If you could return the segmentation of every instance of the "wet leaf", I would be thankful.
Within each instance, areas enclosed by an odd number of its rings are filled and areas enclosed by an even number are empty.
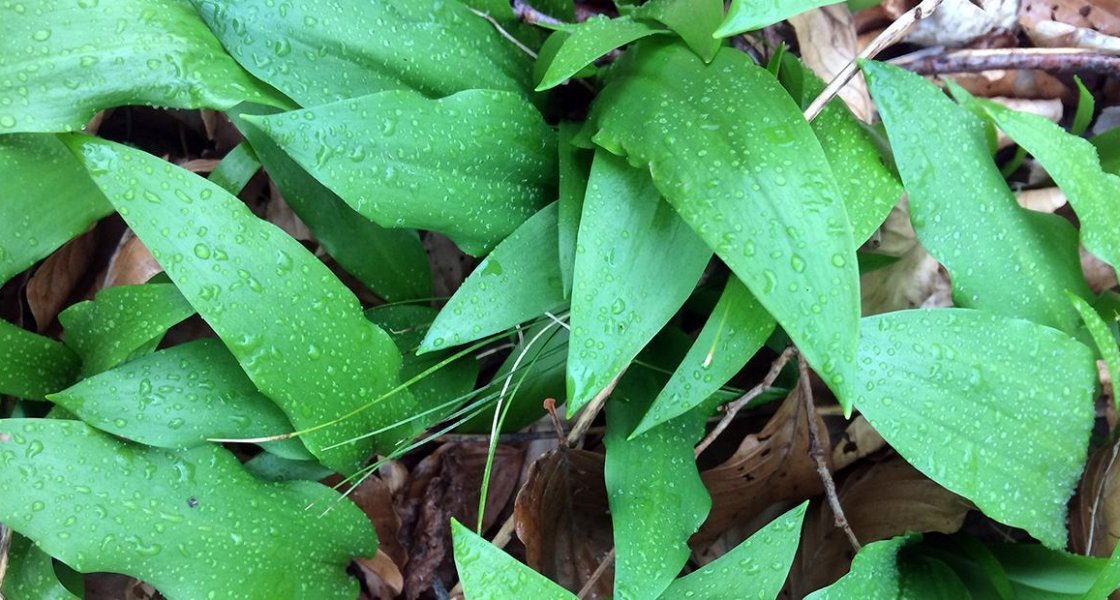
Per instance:
[[[726,37],[752,30],[760,29],[778,22],[805,11],[822,6],[836,3],[839,0],[732,0],[728,14],[714,35],[720,37]]]
[[[968,111],[955,105],[935,85],[916,75],[883,63],[864,62],[862,67],[884,121],[904,185],[908,193],[911,221],[923,246],[948,269],[953,284],[953,298],[959,306],[987,310],[1002,315],[1025,318],[1072,333],[1080,329],[1080,319],[1064,295],[1066,289],[1086,298],[1090,293],[1080,271],[1075,230],[1064,218],[1021,209],[990,156],[982,122]]]
[[[210,173],[208,179],[231,194],[237,195],[242,191],[249,181],[261,168],[261,164],[250,145],[246,142],[242,142],[227,153]]]
[[[471,600],[500,600],[517,597],[526,597],[543,600],[573,600],[577,597],[508,555],[457,521],[453,519],[451,525],[455,549],[455,563],[460,576],[465,597]]]
[[[664,25],[680,36],[693,52],[706,62],[711,62],[722,43],[714,34],[724,17],[724,3],[719,0],[652,0],[635,9],[633,18],[640,20],[644,19],[654,21]]]
[[[177,108],[209,108],[224,110],[246,100],[283,107],[284,101],[243,71],[228,54],[185,0],[107,0],[66,3],[56,0],[36,0],[5,9],[0,36],[13,50],[0,54],[0,80],[6,81],[0,103],[0,133],[78,131],[101,109],[126,105],[147,105]]]
[[[358,586],[344,571],[352,556],[374,554],[377,539],[365,516],[349,502],[339,503],[329,512],[305,510],[310,503],[326,506],[339,496],[319,484],[304,482],[264,483],[245,472],[232,454],[214,444],[178,452],[125,444],[80,422],[48,419],[7,419],[0,422],[0,519],[43,549],[80,572],[110,571],[144,579],[170,598],[258,598],[262,596],[311,599],[354,598]]]
[[[569,33],[553,56],[536,88],[538,92],[550,89],[562,83],[575,75],[584,68],[611,51],[642,38],[666,32],[646,23],[633,20],[627,16],[612,19],[599,16],[570,27]]]
[[[556,137],[530,102],[511,92],[473,90],[432,101],[415,92],[397,90],[273,116],[242,116],[245,120],[262,128],[285,152],[361,214],[385,227],[412,227],[442,232],[472,256],[484,254],[555,196]]]
[[[388,335],[363,317],[357,299],[309,252],[274,226],[253,216],[244,204],[215,185],[152,156],[105,141],[76,136],[67,141],[124,218],[164,268],[186,298],[226,344],[257,387],[281,407],[297,429],[321,425],[348,414],[372,401],[379,403],[320,430],[301,436],[307,448],[328,467],[351,473],[367,457],[374,444],[368,439],[326,450],[331,445],[396,422],[411,411],[412,398],[400,392],[384,397],[396,385],[401,356]],[[174,225],[176,233],[162,233]],[[169,215],[181,215],[169,222]]]
[[[7,570],[3,579],[3,586],[0,591],[7,600],[81,600],[60,582],[54,568],[52,558],[37,547],[28,539],[17,534],[12,536],[7,558]]]
[[[766,70],[753,64],[744,53],[722,48],[709,66],[681,45],[649,40],[636,45],[613,71],[615,77],[596,100],[590,121],[598,128],[594,142],[650,170],[658,190],[715,251],[782,326],[845,406],[850,406],[850,392],[858,326],[858,276],[852,232],[837,184],[821,147],[793,101]]]
[[[0,393],[29,399],[42,400],[48,394],[65,388],[77,378],[81,364],[77,355],[62,343],[27,331],[5,321],[0,321]]]
[[[575,123],[565,122],[560,124],[558,140],[559,159],[558,161],[559,183],[558,219],[559,262],[563,289],[565,298],[570,296],[577,245],[578,231],[591,163],[592,154],[575,146],[572,142],[578,131],[579,126]]]
[[[1120,351],[1116,338],[1109,329],[1106,323],[1092,306],[1079,297],[1069,294],[1069,298],[1080,315],[1093,340],[1099,355],[1107,367],[1113,387],[1112,396],[1114,402],[1120,402],[1120,397],[1116,393],[1116,386],[1120,384]]]
[[[1016,598],[1065,600],[1104,600],[1110,590],[1100,589],[1094,594],[1089,593],[1109,561],[1102,559],[1071,554],[1059,549],[1051,549],[1035,544],[996,544],[990,546],[991,553],[998,559],[1013,587]],[[1100,587],[1109,587],[1106,580]]]
[[[856,556],[849,573],[828,587],[814,592],[805,597],[805,600],[845,600],[853,598],[871,598],[888,600],[898,598],[900,587],[900,577],[897,561],[899,550],[910,541],[908,537],[899,537],[888,540],[866,544]]]
[[[944,562],[932,557],[920,555],[906,558],[900,563],[899,598],[907,600],[956,600],[972,598],[968,589],[957,574]]]
[[[1064,547],[1066,542],[1066,506],[1084,465],[1094,414],[1093,402],[1097,377],[1094,358],[1088,348],[1063,333],[1030,322],[966,309],[909,310],[864,318],[861,329],[860,382],[856,405],[864,416],[907,461],[935,481],[970,500],[990,518],[1026,530],[1049,547]]]

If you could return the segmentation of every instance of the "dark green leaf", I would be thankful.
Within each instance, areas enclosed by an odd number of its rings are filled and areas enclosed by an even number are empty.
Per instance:
[[[724,4],[722,0],[651,0],[634,11],[633,15],[634,19],[647,19],[663,24],[681,37],[692,50],[706,62],[711,62],[722,43],[714,34],[724,17]]]
[[[0,593],[7,600],[81,600],[60,582],[55,572],[52,558],[41,550],[25,537],[13,534],[7,557],[7,568]]]
[[[576,596],[510,556],[452,518],[451,526],[454,548],[454,558],[465,596],[471,600],[506,600],[510,598],[531,598],[535,600],[574,600]]]
[[[0,321],[0,394],[8,394],[27,399],[42,400],[49,394],[67,387],[77,378],[81,364],[78,356],[63,344],[51,339],[31,333],[5,321]]]
[[[231,194],[238,195],[249,181],[261,168],[261,164],[249,143],[243,141],[227,153],[209,175],[208,179]]]
[[[1084,597],[1088,600],[1105,600],[1111,593],[1120,588],[1120,544],[1117,544],[1114,548],[1111,555],[1106,564],[1101,570],[1089,591]]]
[[[1101,167],[1105,172],[1115,175],[1120,175],[1120,128],[1114,128],[1095,136],[1089,140],[1097,150]]]
[[[578,231],[591,163],[591,154],[572,144],[573,139],[578,133],[578,124],[566,122],[560,125],[558,142],[559,156],[558,166],[559,172],[558,229],[560,271],[565,299],[570,295],[572,284],[572,273],[575,261]]]
[[[934,557],[920,556],[906,557],[901,561],[899,600],[969,600],[971,595],[963,582],[950,566]]]
[[[261,479],[268,481],[284,481],[295,480],[318,481],[330,476],[333,472],[327,469],[314,460],[295,460],[284,458],[268,452],[263,452],[243,464],[246,470]]]
[[[1029,600],[1092,599],[1087,593],[1097,580],[1107,563],[1104,559],[1071,554],[1059,549],[1050,549],[1034,544],[997,544],[989,547],[1003,566],[1015,590],[1017,599]],[[1095,600],[1104,600],[1104,596],[1097,596]]]
[[[1078,102],[1070,132],[1075,136],[1079,136],[1083,135],[1089,126],[1095,111],[1095,100],[1092,94],[1085,86],[1079,76],[1074,75],[1074,79],[1078,90]]]
[[[559,85],[608,52],[642,38],[652,35],[664,33],[664,31],[625,16],[612,19],[600,16],[592,18],[569,29],[570,35],[564,38],[536,87],[536,91],[543,91]]]
[[[836,3],[841,0],[732,0],[728,15],[715,33],[719,37],[727,37],[748,31],[762,28],[784,20],[800,13],[822,6]]]
[[[871,543],[864,546],[855,557],[848,573],[831,585],[806,596],[804,600],[846,600],[857,599],[896,600],[900,590],[900,577],[897,561],[899,552],[910,540],[906,537],[897,537],[890,539]]]
[[[1066,505],[1083,468],[1094,415],[1096,372],[1094,356],[1085,346],[1061,332],[1027,321],[966,309],[904,311],[864,318],[861,329],[859,385],[856,406],[887,442],[911,464],[944,487],[973,501],[979,509],[995,520],[1024,529],[1050,547],[1063,547],[1066,540]]]

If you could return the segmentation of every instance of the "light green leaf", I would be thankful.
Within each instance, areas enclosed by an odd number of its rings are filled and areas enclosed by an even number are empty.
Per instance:
[[[416,232],[408,229],[387,229],[365,218],[308,173],[285,153],[260,129],[245,122],[236,115],[233,120],[259,156],[272,180],[282,193],[285,201],[315,235],[317,241],[343,268],[386,300],[391,302],[432,297],[432,282],[427,254]]]
[[[510,556],[452,518],[451,526],[454,549],[454,559],[466,600],[505,600],[511,598],[531,598],[535,600],[575,600],[576,596]]]
[[[721,557],[690,574],[673,582],[661,597],[662,600],[683,600],[697,598],[708,600],[736,600],[744,597],[747,589],[759,598],[776,598],[780,593],[794,559],[800,539],[801,526],[809,502],[805,502],[775,519],[760,530]]]
[[[419,346],[420,352],[427,352],[473,341],[507,329],[563,305],[564,301],[561,286],[557,234],[557,203],[549,205],[525,222],[511,235],[499,244],[474,270],[439,313]]]
[[[619,374],[680,308],[695,286],[711,256],[710,250],[668,204],[662,201],[647,172],[629,167],[625,160],[600,150],[595,154],[580,222],[571,300],[571,332],[568,360],[568,416],[572,415]]]
[[[1075,230],[1063,217],[1021,209],[990,156],[981,121],[946,97],[938,87],[919,76],[880,62],[863,62],[862,67],[885,124],[904,185],[908,192],[911,221],[923,246],[948,269],[953,286],[953,298],[958,306],[982,309],[1002,315],[1025,318],[1072,333],[1080,327],[1080,319],[1063,294],[1067,289],[1085,298],[1090,294],[1080,271]]]
[[[446,0],[436,3],[407,0],[379,0],[376,4],[359,0],[308,0],[271,6],[255,0],[190,0],[224,46],[246,69],[306,107],[393,89],[412,89],[434,98],[484,85],[488,88],[528,94],[529,59],[496,32],[492,25],[456,0]]]
[[[1095,111],[1095,100],[1092,94],[1086,87],[1078,75],[1074,75],[1074,80],[1078,90],[1078,101],[1073,121],[1071,125],[1070,132],[1074,135],[1080,137],[1087,131]]]
[[[1088,593],[1084,596],[1088,600],[1105,600],[1111,593],[1120,588],[1120,544],[1116,544],[1105,566],[1101,569]]]
[[[100,291],[93,301],[84,301],[69,307],[57,316],[64,329],[64,340],[82,359],[81,376],[87,377],[107,370],[137,355],[153,351],[168,329],[194,314],[195,310],[173,284],[149,283],[148,284],[113,287]]]
[[[804,600],[847,600],[854,599],[895,600],[898,596],[900,588],[900,577],[897,561],[899,552],[910,540],[906,537],[897,537],[890,539],[871,543],[864,546],[855,557],[849,572],[830,586],[813,592],[806,596]]]
[[[147,105],[180,108],[227,109],[245,100],[284,107],[285,101],[243,71],[224,50],[186,0],[110,0],[71,2],[56,0],[31,0],[6,6],[0,19],[0,40],[4,40],[5,50],[0,55],[0,133],[70,131],[81,130],[98,110],[125,105]]]
[[[948,489],[967,498],[992,519],[1023,529],[1050,547],[1064,547],[1066,540],[1066,505],[1083,468],[1094,417],[1094,399],[1097,376],[1094,357],[1087,347],[1058,331],[1023,320],[965,309],[903,311],[869,317],[862,320],[857,407],[888,443],[921,472]]]
[[[854,240],[841,195],[821,147],[793,101],[767,71],[753,64],[743,52],[723,48],[708,66],[683,46],[649,39],[632,48],[615,68],[617,78],[598,96],[590,119],[598,129],[594,142],[650,170],[658,190],[715,251],[779,323],[845,406],[849,406],[859,315],[858,276]]]
[[[1090,591],[1099,579],[1108,562],[1104,559],[1068,553],[1060,549],[1050,549],[1034,544],[1009,544],[991,544],[990,549],[1002,565],[1013,586],[1016,600],[1104,600],[1107,594],[1097,595]]]
[[[1120,265],[1120,177],[1102,171],[1096,150],[1091,143],[1081,137],[1069,134],[1058,125],[1041,116],[1015,111],[994,103],[982,102],[982,106],[1002,130],[1036,159],[1065,194],[1079,218],[1081,242],[1088,251],[1115,267]]]
[[[578,231],[590,168],[592,155],[572,143],[574,137],[578,134],[579,125],[569,122],[564,122],[560,124],[558,145],[559,153],[558,167],[559,177],[558,223],[559,258],[562,286],[565,298],[570,295],[577,244]]]
[[[570,33],[556,52],[536,87],[536,91],[543,91],[559,85],[602,56],[613,50],[642,38],[666,32],[647,24],[625,16],[612,19],[600,16],[583,22],[570,28]]]
[[[337,493],[311,482],[263,483],[246,472],[231,453],[213,444],[179,452],[125,444],[80,422],[48,419],[8,419],[0,421],[0,445],[5,455],[0,464],[0,519],[50,554],[82,573],[103,571],[127,574],[149,583],[170,598],[203,598],[254,599],[258,598],[353,599],[359,586],[344,570],[354,556],[373,556],[377,536],[365,515],[350,502],[335,503],[330,511],[306,510],[309,504],[326,507],[339,498]]]
[[[28,539],[13,533],[7,555],[8,565],[0,592],[6,600],[80,600],[78,596],[69,591],[59,580],[55,571],[52,558],[43,552]]]
[[[641,421],[634,433],[639,434],[680,415],[701,404],[731,379],[763,345],[775,328],[774,320],[733,274],[728,280],[720,299],[688,353]]]
[[[242,191],[249,181],[261,168],[261,164],[249,143],[243,141],[227,153],[209,175],[208,179],[231,194],[237,195]]]
[[[706,62],[711,62],[722,43],[720,39],[713,35],[724,17],[724,4],[722,0],[652,0],[634,10],[633,16],[636,20],[647,19],[663,24],[681,37],[691,50]]]
[[[95,221],[112,212],[112,208],[67,148],[52,135],[36,134],[18,134],[0,136],[0,170],[5,174],[0,179],[0,285],[26,269],[90,227]]]
[[[81,364],[77,355],[62,343],[27,331],[0,319],[0,394],[7,394],[27,399],[42,400],[49,394],[67,387],[77,378]]]
[[[1103,360],[1110,374],[1113,388],[1112,396],[1115,403],[1120,403],[1120,398],[1116,394],[1117,385],[1120,385],[1120,348],[1115,337],[1109,329],[1107,324],[1092,306],[1083,299],[1072,294],[1068,294],[1070,300],[1082,318],[1084,323],[1092,338],[1099,355]]]
[[[711,499],[701,480],[693,454],[693,447],[702,434],[707,413],[696,411],[632,439],[627,438],[649,406],[650,400],[662,382],[655,372],[644,368],[635,368],[624,377],[607,403],[606,459],[604,473],[614,533],[616,556],[614,593],[617,598],[657,598],[670,585],[687,561],[691,553],[687,541],[703,522],[711,507]]]
[[[385,92],[305,110],[264,117],[244,115],[243,119],[261,127],[288,154],[362,215],[385,227],[408,227],[434,230],[445,234],[471,255],[483,255],[547,202],[555,199],[556,139],[535,108],[520,96],[507,92],[473,90],[432,101],[417,93],[403,90]]]
[[[346,416],[341,421],[301,436],[306,446],[324,465],[346,473],[353,472],[368,456],[374,443],[369,440],[325,449],[396,421],[412,411],[413,401],[404,391],[384,396],[396,386],[401,357],[389,336],[362,316],[360,303],[330,271],[301,245],[273,225],[256,218],[243,203],[210,182],[148,154],[102,140],[76,136],[67,140],[96,182],[188,300],[228,346],[256,387],[280,406],[298,430],[319,426]],[[372,402],[378,402],[368,410],[354,411]]]
[[[759,29],[779,22],[806,11],[823,6],[836,3],[841,0],[732,0],[727,16],[714,35],[718,37],[728,37],[748,31]]]

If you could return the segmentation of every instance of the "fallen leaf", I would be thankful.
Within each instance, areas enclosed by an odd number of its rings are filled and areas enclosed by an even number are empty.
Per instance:
[[[1115,0],[1022,0],[1019,10],[1019,22],[1028,31],[1042,21],[1054,21],[1075,27],[1092,30],[1105,35],[1114,36],[1120,35],[1120,3]]]
[[[388,483],[376,475],[367,478],[356,487],[348,491],[340,490],[348,496],[350,500],[364,512],[374,526],[379,540],[379,552],[383,552],[397,565],[402,568],[407,564],[408,554],[398,539],[401,526],[401,520],[394,503],[393,493]],[[331,486],[342,478],[335,476],[323,482]]]
[[[1116,545],[1120,534],[1120,477],[1120,441],[1100,448],[1090,456],[1070,510],[1070,540],[1072,548],[1076,553],[1107,557]]]
[[[134,578],[123,575],[111,573],[94,573],[85,576],[85,600],[152,600],[159,597],[153,587]]]
[[[178,165],[182,168],[197,174],[207,174],[211,173],[220,161],[217,159],[193,159],[182,162]]]
[[[1099,259],[1086,251],[1083,247],[1079,247],[1082,271],[1085,276],[1086,281],[1093,292],[1099,293],[1117,286],[1118,282],[1117,274],[1115,268]]]
[[[129,228],[123,235],[109,263],[98,290],[111,287],[126,285],[135,285],[145,283],[155,275],[162,272],[162,268],[138,237]]]
[[[364,584],[364,593],[367,598],[378,600],[392,600],[402,593],[404,581],[403,576],[395,561],[384,552],[379,549],[373,558],[354,558],[359,568]]]
[[[858,415],[850,423],[835,445],[832,454],[833,467],[834,471],[840,471],[859,460],[883,449],[886,445],[885,441],[862,415]]]
[[[944,269],[918,242],[910,222],[907,204],[905,200],[892,210],[880,230],[878,253],[899,257],[896,262],[862,275],[860,288],[862,312],[864,316],[919,307],[936,307],[952,305],[950,284]]]
[[[1047,187],[1016,192],[1016,199],[1022,207],[1039,212],[1052,213],[1058,209],[1066,205],[1068,201],[1064,193],[1058,187]]]
[[[473,269],[476,261],[464,253],[448,238],[440,234],[428,231],[423,237],[422,242],[428,254],[433,276],[433,291],[435,298],[449,298],[459,287],[467,276]]]
[[[71,240],[49,256],[35,272],[29,280],[26,293],[29,306],[36,322],[38,331],[43,332],[53,323],[58,313],[70,298],[78,284],[84,279],[94,256],[97,243],[97,232],[92,229]]]
[[[1120,37],[1106,35],[1092,29],[1079,27],[1056,21],[1040,21],[1026,29],[1029,37],[1036,46],[1055,48],[1079,48],[1112,55],[1120,55]]]
[[[1018,0],[945,0],[935,13],[927,18],[920,20],[912,32],[904,39],[908,42],[924,46],[962,46],[993,33],[1014,28],[1017,20]],[[883,7],[892,19],[897,19],[903,13],[919,3],[915,0],[884,0]]]
[[[804,12],[789,19],[796,32],[802,60],[823,81],[830,81],[855,58],[858,53],[856,31],[852,14],[845,4],[835,4]],[[865,122],[870,122],[875,112],[862,73],[858,73],[838,92],[840,97],[857,117]]]
[[[1058,99],[1070,104],[1074,103],[1076,98],[1071,89],[1054,76],[1043,71],[1024,69],[992,70],[975,73],[954,73],[949,78],[973,95],[986,98],[999,97],[1030,99]]]

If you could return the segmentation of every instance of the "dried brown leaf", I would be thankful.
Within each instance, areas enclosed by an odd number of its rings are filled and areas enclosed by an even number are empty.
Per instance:
[[[905,41],[924,46],[940,46],[959,47],[997,32],[1014,28],[1017,20],[1018,0],[975,0],[945,0],[933,15],[920,21]],[[893,20],[917,4],[916,0],[884,0],[883,7]]]
[[[1089,286],[1094,292],[1098,293],[1116,287],[1118,284],[1116,269],[1089,253],[1082,247],[1080,250],[1080,259],[1082,271]]]
[[[1019,21],[1029,33],[1039,22],[1054,21],[1075,27],[1092,30],[1108,36],[1120,36],[1120,1],[1114,0],[1022,0],[1019,10]]]
[[[864,316],[918,307],[951,306],[951,288],[947,275],[938,262],[918,243],[916,235],[910,223],[906,200],[892,210],[880,231],[880,243],[877,249],[881,253],[899,257],[898,261],[861,276],[861,306]]]
[[[819,77],[825,81],[830,81],[855,58],[858,52],[856,31],[853,16],[845,4],[835,4],[801,13],[789,19],[796,32],[803,62]],[[838,92],[840,97],[858,118],[869,123],[875,112],[862,74],[858,73]]]
[[[1097,556],[1109,556],[1120,537],[1120,476],[1120,441],[1103,447],[1093,453],[1088,462],[1070,511],[1071,545],[1075,552]]]
[[[1034,99],[1058,99],[1071,104],[1076,100],[1074,94],[1061,80],[1043,71],[1018,69],[1016,70],[993,70],[974,73],[964,73],[952,74],[949,78],[975,96],[988,98],[995,97]]]
[[[403,589],[404,581],[403,576],[398,566],[388,554],[379,549],[373,558],[355,558],[365,585],[366,597],[375,600],[391,600],[399,596]]]
[[[92,229],[68,242],[48,257],[29,280],[26,293],[29,306],[40,332],[47,329],[80,283],[86,276],[95,253],[97,238],[96,232]]]
[[[155,275],[162,272],[162,268],[137,236],[130,230],[126,230],[121,239],[107,267],[99,289],[123,285],[135,285],[145,283]]]
[[[834,446],[832,454],[833,470],[840,471],[859,460],[877,452],[886,446],[886,442],[861,414],[854,418]]]

